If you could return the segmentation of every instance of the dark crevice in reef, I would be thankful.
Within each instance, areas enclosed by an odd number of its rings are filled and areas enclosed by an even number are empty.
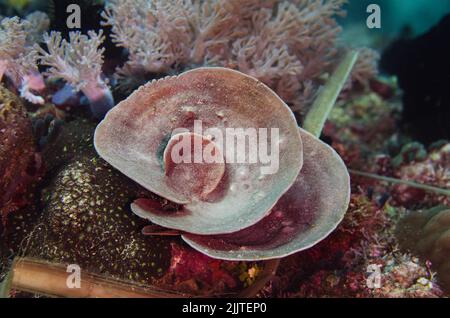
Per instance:
[[[397,75],[400,87],[403,91],[403,102],[404,106],[402,120],[403,129],[412,134],[415,138],[424,143],[429,144],[437,140],[450,138],[450,40],[450,15],[446,15],[441,22],[425,34],[413,39],[401,39],[393,43],[384,53],[381,60],[381,68],[388,73]]]

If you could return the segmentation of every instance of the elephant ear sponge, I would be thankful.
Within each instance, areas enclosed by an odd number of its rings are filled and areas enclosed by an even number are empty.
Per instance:
[[[439,206],[423,212],[415,212],[408,215],[401,220],[397,227],[397,235],[401,248],[408,250],[432,262],[432,268],[438,272],[438,281],[448,294],[450,290],[450,207],[446,206]]]
[[[166,211],[156,202],[141,197],[132,203],[131,210],[137,215],[165,228],[183,231],[182,237],[190,246],[211,257],[226,260],[264,260],[283,257],[310,247],[326,237],[341,221],[347,209],[350,197],[350,179],[344,163],[335,151],[311,134],[299,127],[291,110],[271,89],[256,79],[232,69],[204,67],[149,83],[140,88],[110,111],[96,129],[94,140],[95,147],[100,156],[125,175],[149,190],[180,206],[177,211]],[[278,131],[267,142],[272,154],[278,158],[277,169],[271,173],[262,172],[263,160],[234,162],[234,144],[238,137],[255,128]],[[189,156],[187,162],[176,163],[177,153],[173,151],[181,143],[179,137],[186,138],[186,150],[182,149],[183,154],[193,155],[194,163]],[[195,154],[205,153],[207,146],[221,160],[212,163],[208,160],[195,162]],[[195,126],[197,122],[204,123],[204,127],[220,133],[214,139]],[[268,137],[261,134],[258,145]],[[186,127],[184,132],[179,132],[178,127]],[[196,151],[195,140],[201,146]],[[259,149],[247,152],[254,155]]]

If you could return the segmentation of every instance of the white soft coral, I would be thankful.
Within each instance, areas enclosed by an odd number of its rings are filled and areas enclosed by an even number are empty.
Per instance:
[[[104,40],[102,30],[98,33],[89,30],[88,35],[84,35],[79,32],[69,32],[69,41],[62,38],[61,33],[53,31],[49,34],[44,34],[44,41],[47,46],[48,52],[40,47],[36,47],[39,53],[39,59],[41,64],[49,67],[45,73],[46,77],[61,79],[68,83],[76,90],[81,90],[89,100],[93,114],[98,118],[102,118],[107,111],[115,105],[109,88],[102,76],[103,54],[105,48],[99,48]]]
[[[5,76],[9,78],[17,89],[19,90],[22,97],[33,103],[40,104],[44,103],[44,99],[32,93],[32,90],[42,90],[45,86],[37,68],[37,54],[33,47],[34,42],[41,40],[42,34],[49,26],[49,21],[47,16],[41,12],[36,12],[29,15],[23,20],[17,17],[7,18],[3,18],[0,23],[0,80]]]

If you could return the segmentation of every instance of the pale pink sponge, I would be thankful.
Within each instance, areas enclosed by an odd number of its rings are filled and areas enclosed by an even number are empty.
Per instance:
[[[198,68],[174,77],[169,77],[144,85],[110,111],[96,129],[94,142],[97,152],[114,167],[149,190],[181,206],[177,211],[165,211],[158,202],[139,198],[131,206],[134,213],[164,227],[181,231],[183,239],[196,249],[212,257],[230,260],[260,260],[282,257],[312,246],[327,236],[341,221],[348,206],[350,193],[349,176],[345,165],[334,150],[298,126],[292,111],[272,90],[256,79],[234,70],[223,68]],[[240,151],[230,157],[230,146],[216,136],[226,136],[231,131],[247,132],[245,148],[234,147]],[[185,162],[178,160],[177,155],[191,159],[206,153],[209,159]],[[188,153],[180,146],[182,142],[201,145]],[[264,153],[277,160],[275,169],[270,169]],[[252,141],[265,149],[261,153],[251,147]],[[256,139],[251,139],[252,128],[259,132]],[[243,162],[236,159],[243,153],[248,154]],[[198,122],[202,123],[202,131],[197,130]]]

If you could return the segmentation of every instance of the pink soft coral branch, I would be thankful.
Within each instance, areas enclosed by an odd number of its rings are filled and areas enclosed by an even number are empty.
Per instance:
[[[334,17],[344,15],[343,6],[346,0],[163,0],[146,1],[142,0],[110,0],[103,14],[104,24],[112,27],[112,39],[119,46],[126,48],[129,54],[129,60],[118,73],[130,75],[134,73],[142,76],[142,72],[169,74],[201,65],[209,65],[231,67],[256,77],[277,91],[280,96],[296,110],[304,111],[309,106],[309,102],[323,83],[323,75],[331,71],[340,53],[336,41],[338,35],[341,30]],[[371,73],[364,71],[357,76],[361,78]]]

